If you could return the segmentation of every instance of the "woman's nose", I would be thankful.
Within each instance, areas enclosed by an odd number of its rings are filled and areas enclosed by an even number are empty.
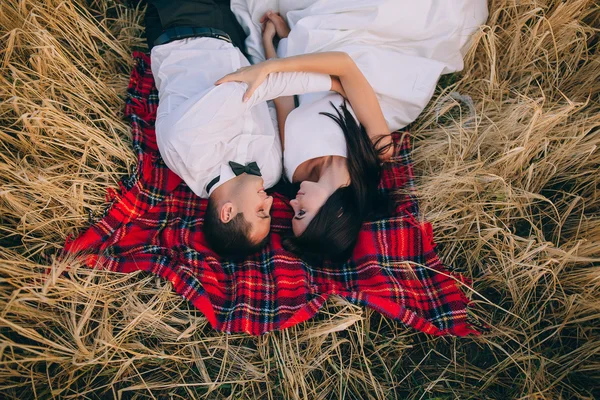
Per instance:
[[[298,201],[296,199],[292,199],[291,201],[290,199],[290,204],[294,210],[295,211],[297,210],[298,206]]]

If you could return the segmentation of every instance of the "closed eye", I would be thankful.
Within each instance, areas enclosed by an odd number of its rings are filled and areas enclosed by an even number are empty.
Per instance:
[[[294,217],[294,219],[299,220],[303,218],[306,213],[305,210],[299,210],[299,211]]]
[[[266,214],[264,210],[265,209],[260,209],[258,213],[258,217],[262,219],[269,219],[270,217],[270,215]]]

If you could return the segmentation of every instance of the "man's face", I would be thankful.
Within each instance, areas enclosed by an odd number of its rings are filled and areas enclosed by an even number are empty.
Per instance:
[[[249,175],[242,186],[237,193],[237,200],[238,212],[242,212],[245,219],[251,226],[249,239],[256,243],[260,242],[269,234],[271,221],[270,212],[273,201],[273,197],[267,195],[264,189],[264,181],[260,176]]]

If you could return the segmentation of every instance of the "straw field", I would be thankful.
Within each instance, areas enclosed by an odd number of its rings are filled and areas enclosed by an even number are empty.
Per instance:
[[[128,125],[122,115],[133,49],[145,49],[142,25],[143,7],[133,8],[103,0],[0,0],[0,398],[249,399],[600,399],[600,149],[600,3],[592,0],[491,0],[489,23],[478,32],[461,73],[443,77],[432,102],[411,128],[420,205],[427,219],[433,223],[441,259],[473,278],[475,313],[491,326],[490,333],[470,338],[434,338],[408,329],[375,313],[334,298],[315,319],[290,329],[256,338],[214,332],[202,315],[173,291],[170,284],[142,272],[126,275],[78,267],[72,260],[57,260],[67,235],[80,233],[105,209],[105,191],[131,172],[135,162]],[[73,268],[66,276],[59,275],[68,264]],[[49,265],[53,270],[47,279],[43,272]]]

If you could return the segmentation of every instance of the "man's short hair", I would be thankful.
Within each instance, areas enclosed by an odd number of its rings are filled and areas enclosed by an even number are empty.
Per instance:
[[[209,198],[204,219],[203,230],[207,243],[211,249],[221,256],[228,257],[243,257],[247,255],[255,253],[263,247],[268,242],[268,234],[264,239],[257,243],[251,241],[249,237],[251,229],[251,225],[244,217],[243,213],[238,213],[227,223],[223,223],[220,218],[220,211],[217,202],[213,201]]]

